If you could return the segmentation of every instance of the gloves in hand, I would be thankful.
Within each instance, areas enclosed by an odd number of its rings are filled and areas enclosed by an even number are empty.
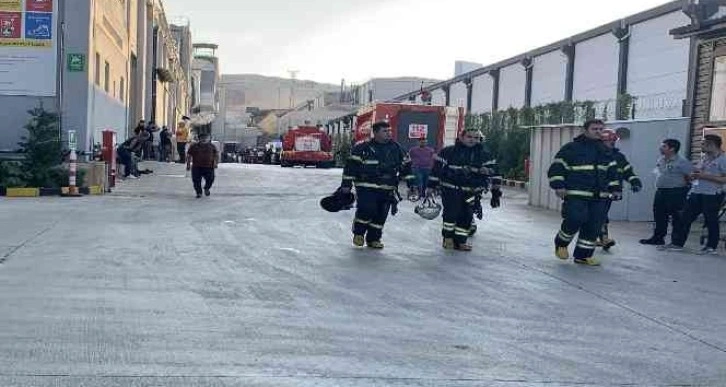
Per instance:
[[[635,183],[637,184],[632,184],[631,187],[632,192],[637,193],[642,190],[642,185],[639,183]]]
[[[501,205],[501,201],[502,193],[500,189],[492,189],[491,193],[492,197],[490,202],[490,206],[493,208],[499,208]]]

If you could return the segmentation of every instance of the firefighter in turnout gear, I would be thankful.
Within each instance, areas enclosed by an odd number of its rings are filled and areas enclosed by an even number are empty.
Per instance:
[[[491,206],[495,208],[499,206],[501,194],[501,179],[498,174],[496,163],[480,141],[481,133],[477,130],[469,130],[461,133],[455,145],[442,149],[436,159],[429,182],[429,188],[440,192],[443,205],[443,248],[464,251],[472,251],[472,246],[467,242],[472,227],[474,212],[480,209],[480,203],[481,197],[486,190],[491,188],[492,194]]]
[[[410,190],[414,189],[415,177],[412,172],[410,159],[406,151],[396,142],[392,141],[390,125],[386,122],[377,122],[372,125],[374,138],[354,147],[344,169],[341,187],[342,192],[350,192],[354,184],[357,196],[357,208],[353,225],[353,242],[355,246],[361,247],[365,244],[370,248],[381,250],[384,246],[381,240],[384,227],[389,211],[394,215],[397,211],[397,203],[399,199],[398,188],[401,177],[406,181]]]
[[[636,193],[642,190],[643,185],[640,179],[636,174],[632,166],[628,161],[626,157],[619,149],[615,147],[620,138],[615,130],[609,129],[604,129],[601,134],[603,143],[610,151],[617,164],[617,166],[621,188],[624,188],[624,182],[628,182],[632,191]],[[609,219],[608,214],[613,200],[609,200],[605,220],[602,227],[600,237],[597,244],[607,250],[616,245],[616,241],[609,236]]]
[[[621,185],[616,162],[611,152],[607,150],[601,139],[601,131],[605,128],[602,120],[589,120],[584,125],[582,134],[560,149],[549,169],[548,174],[551,188],[555,190],[558,197],[564,200],[562,208],[563,223],[555,239],[555,252],[557,257],[564,260],[569,259],[568,246],[579,231],[579,235],[574,254],[575,263],[599,267],[600,263],[593,255],[596,247],[596,242],[607,213],[608,204],[611,199],[617,200],[621,198]]]

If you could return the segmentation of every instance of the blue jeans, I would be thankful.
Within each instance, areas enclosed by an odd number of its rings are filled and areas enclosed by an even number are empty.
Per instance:
[[[427,184],[431,170],[423,168],[415,168],[413,172],[416,177],[420,196],[422,197],[426,195],[426,190]]]

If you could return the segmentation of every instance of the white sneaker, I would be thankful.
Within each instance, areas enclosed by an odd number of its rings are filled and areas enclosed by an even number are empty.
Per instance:
[[[658,246],[657,249],[663,251],[683,251],[684,248],[682,246],[678,246],[671,243],[671,244],[666,245],[662,246]]]
[[[697,254],[702,255],[718,255],[718,254],[717,250],[712,248],[706,247],[702,248]]]

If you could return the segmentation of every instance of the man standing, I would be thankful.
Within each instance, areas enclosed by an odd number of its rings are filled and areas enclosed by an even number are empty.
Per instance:
[[[410,189],[413,189],[413,183],[414,177],[411,170],[411,161],[404,149],[396,142],[392,140],[390,123],[384,122],[377,122],[372,125],[374,138],[355,146],[352,150],[344,169],[341,186],[341,192],[348,193],[355,184],[357,196],[357,208],[353,226],[353,242],[355,246],[362,247],[365,243],[369,248],[381,249],[385,246],[381,241],[383,230],[388,214],[394,205],[392,213],[395,215],[396,209],[398,187],[401,176],[405,179]]]
[[[419,190],[419,197],[422,198],[426,196],[426,189],[429,176],[434,165],[434,157],[436,153],[435,150],[427,145],[426,137],[422,137],[419,142],[419,145],[410,149],[409,153],[411,158],[413,172],[416,177]]]
[[[555,190],[558,197],[564,201],[562,208],[563,223],[555,239],[555,253],[558,258],[565,260],[569,259],[568,246],[579,232],[577,245],[574,251],[574,263],[599,267],[600,263],[593,255],[596,247],[596,241],[607,213],[608,200],[621,198],[622,194],[616,162],[606,149],[601,140],[601,134],[605,124],[600,120],[588,120],[583,126],[583,133],[560,149],[549,169],[548,174],[551,188]]]
[[[218,150],[211,142],[209,134],[200,134],[200,141],[191,145],[187,153],[187,157],[186,162],[187,166],[187,170],[191,170],[192,174],[192,179],[197,198],[200,198],[202,194],[202,186],[201,184],[202,178],[205,180],[204,191],[205,196],[210,196],[210,190],[215,179],[215,169],[217,168],[218,154]]]
[[[672,243],[664,247],[664,249],[676,251],[682,250],[687,240],[692,223],[697,219],[699,215],[703,214],[708,233],[707,243],[699,253],[704,254],[715,254],[720,237],[720,228],[718,215],[723,197],[723,186],[726,182],[726,158],[721,148],[722,144],[722,138],[716,135],[705,135],[702,146],[704,155],[700,163],[691,174],[692,186],[682,216],[681,221],[674,225],[674,230],[671,237]]]
[[[693,171],[693,166],[689,161],[679,154],[681,143],[674,139],[665,139],[660,147],[661,156],[657,162],[656,169],[657,175],[656,186],[657,190],[654,199],[653,210],[655,225],[653,236],[647,239],[639,240],[642,245],[665,245],[665,240],[668,230],[668,224],[670,218],[674,230],[681,221],[681,214],[686,201],[689,188],[689,181],[690,175]]]
[[[455,145],[442,149],[436,159],[429,183],[431,190],[440,189],[443,205],[443,248],[470,252],[473,248],[467,241],[470,235],[475,207],[480,206],[479,201],[484,191],[491,185],[492,197],[491,205],[494,209],[499,206],[501,179],[496,170],[496,163],[485,149],[480,139],[481,133],[477,130],[465,130],[459,136]]]
[[[186,121],[180,121],[177,127],[176,134],[177,152],[179,156],[179,163],[185,163],[186,146],[189,138],[189,130]]]
[[[624,189],[624,182],[628,182],[633,192],[636,193],[642,190],[642,183],[640,179],[636,174],[632,166],[628,161],[626,157],[616,146],[617,141],[620,139],[616,132],[611,129],[604,129],[601,134],[603,143],[610,152],[617,164],[617,168],[619,176],[620,186]],[[616,241],[610,238],[609,231],[609,218],[608,214],[612,204],[612,200],[608,200],[607,209],[605,219],[602,227],[598,245],[607,250],[616,245]]]

